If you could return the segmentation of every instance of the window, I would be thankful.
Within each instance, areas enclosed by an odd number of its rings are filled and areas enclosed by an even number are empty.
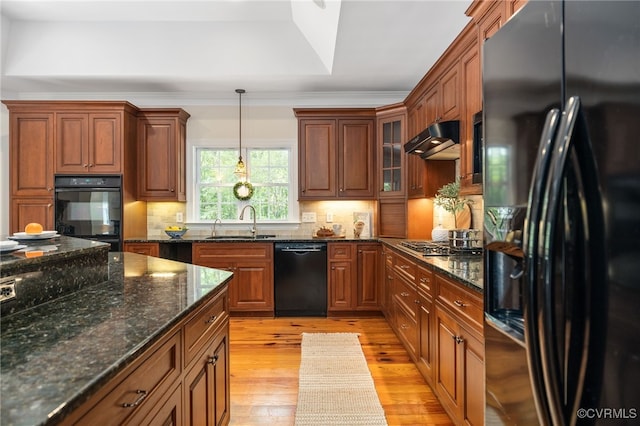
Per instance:
[[[238,180],[233,173],[238,159],[238,149],[199,147],[195,151],[196,161],[195,192],[194,196],[196,221],[212,221],[218,218],[225,220],[237,220],[241,209],[247,202],[236,199],[232,190]],[[243,151],[243,157],[248,169],[248,181],[255,187],[253,196],[249,201],[256,209],[259,221],[287,221],[291,219],[292,213],[291,206],[294,201],[292,197],[291,170],[291,148],[248,148]]]

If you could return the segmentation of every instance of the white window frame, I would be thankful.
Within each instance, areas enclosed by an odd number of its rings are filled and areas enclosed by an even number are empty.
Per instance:
[[[298,191],[298,149],[296,140],[243,140],[243,152],[245,147],[251,149],[267,149],[284,148],[289,149],[290,154],[289,165],[289,211],[287,220],[261,220],[258,216],[257,223],[264,224],[281,225],[299,224],[299,204],[297,199]],[[196,162],[196,152],[198,148],[229,149],[239,150],[237,140],[203,140],[188,140],[187,159],[187,201],[187,224],[213,224],[213,220],[199,220],[198,215],[198,207],[196,189],[196,175],[200,167]],[[247,220],[242,221],[225,219],[223,224],[246,224]],[[240,206],[251,204],[251,200],[238,202]],[[245,158],[245,152],[242,157]]]

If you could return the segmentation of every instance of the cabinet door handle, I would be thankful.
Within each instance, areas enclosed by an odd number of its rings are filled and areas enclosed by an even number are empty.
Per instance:
[[[124,403],[123,402],[122,407],[126,408],[130,408],[135,407],[142,403],[142,401],[146,398],[148,394],[147,391],[143,390],[136,390],[136,392],[135,393],[139,395],[137,399],[132,403]]]
[[[455,303],[453,304],[459,307],[464,307],[468,305],[459,300],[456,300],[452,303]]]
[[[454,337],[456,344],[460,344],[465,341],[464,340],[464,339],[458,336],[454,336]]]
[[[217,315],[213,315],[211,316],[206,320],[205,321],[206,324],[209,324],[213,322],[217,319]]]
[[[217,362],[219,358],[219,355],[216,354],[216,355],[209,357],[207,363],[213,365],[215,365]]]
[[[415,298],[414,303],[419,305],[420,304],[420,300],[416,299]]]
[[[404,297],[408,297],[409,295],[409,293],[407,292],[401,292],[400,295]]]

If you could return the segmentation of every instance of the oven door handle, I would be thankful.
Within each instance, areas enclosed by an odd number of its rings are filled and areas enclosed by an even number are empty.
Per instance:
[[[75,187],[73,188],[67,187],[55,188],[55,192],[97,192],[95,191],[104,192],[119,192],[122,188],[114,187]]]

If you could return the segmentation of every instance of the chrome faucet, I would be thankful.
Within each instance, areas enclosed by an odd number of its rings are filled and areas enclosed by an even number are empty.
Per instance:
[[[211,236],[214,237],[216,236],[216,224],[222,224],[222,222],[220,218],[216,218],[213,224],[213,226]]]
[[[253,211],[253,225],[251,229],[252,237],[256,237],[257,228],[256,225],[256,211],[254,207],[248,203],[241,211],[239,218],[239,220],[243,220],[244,218],[244,214],[246,209],[249,208]]]

